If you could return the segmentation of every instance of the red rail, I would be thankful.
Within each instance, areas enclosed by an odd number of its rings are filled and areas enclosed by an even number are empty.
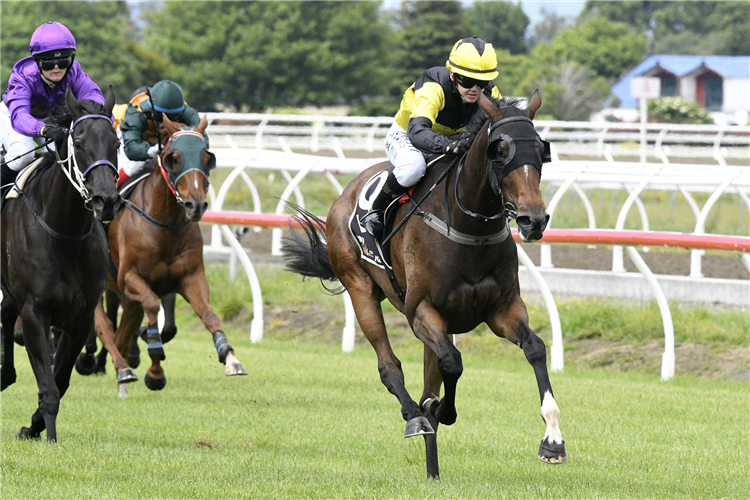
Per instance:
[[[722,250],[740,252],[750,252],[750,238],[746,237],[721,235],[682,233],[626,230],[620,231],[604,229],[549,229],[544,232],[543,243],[566,243],[579,244],[645,246],[655,247],[660,246],[693,249]],[[295,227],[300,227],[289,215],[228,211],[207,211],[202,218],[202,222],[236,225],[288,228],[291,223]],[[517,231],[513,228],[514,239],[520,242]]]

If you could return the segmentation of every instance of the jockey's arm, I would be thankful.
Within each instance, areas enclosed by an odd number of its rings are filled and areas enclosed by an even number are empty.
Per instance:
[[[450,142],[446,137],[436,132],[432,128],[440,111],[445,107],[445,98],[442,87],[438,83],[428,82],[415,91],[415,104],[408,124],[407,135],[414,146],[421,151],[431,153],[443,153]]]
[[[148,124],[145,116],[133,106],[129,106],[126,112],[121,125],[124,152],[128,158],[133,161],[145,161],[149,159],[148,150],[151,145],[143,139],[143,135],[148,128]]]

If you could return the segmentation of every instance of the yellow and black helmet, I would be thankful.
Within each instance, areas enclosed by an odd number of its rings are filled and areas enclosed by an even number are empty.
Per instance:
[[[473,79],[489,81],[498,77],[496,54],[492,44],[480,38],[474,36],[469,38],[465,38],[457,41],[452,50],[446,63],[447,68],[453,72]]]

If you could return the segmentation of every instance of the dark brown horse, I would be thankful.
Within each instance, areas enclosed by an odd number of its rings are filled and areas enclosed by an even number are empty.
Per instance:
[[[243,375],[247,373],[236,357],[209,302],[209,288],[205,275],[203,259],[203,239],[198,223],[207,207],[206,195],[209,185],[209,170],[215,166],[215,157],[208,151],[203,135],[208,123],[205,115],[195,130],[185,130],[164,115],[161,141],[165,145],[152,174],[135,186],[126,203],[108,229],[109,250],[117,273],[116,279],[111,275],[108,284],[108,308],[121,301],[123,313],[113,339],[113,323],[102,307],[96,309],[96,331],[103,344],[112,356],[122,396],[127,394],[125,383],[138,379],[125,358],[133,335],[138,331],[145,312],[149,324],[144,337],[152,363],[145,376],[145,383],[151,390],[159,390],[166,386],[166,377],[160,362],[166,358],[158,326],[159,298],[178,292],[189,302],[212,336],[219,360],[225,367],[225,375]],[[120,300],[114,300],[111,292],[115,292]]]
[[[116,186],[118,140],[110,120],[115,97],[111,85],[106,94],[104,106],[89,100],[76,101],[69,89],[66,94],[66,105],[54,113],[57,123],[70,128],[68,139],[59,148],[60,161],[49,154],[26,182],[19,197],[5,201],[2,213],[2,320],[4,355],[1,376],[3,390],[16,381],[13,355],[13,329],[19,314],[23,325],[23,339],[39,388],[39,405],[31,420],[31,427],[21,427],[19,437],[38,438],[45,428],[48,440],[56,442],[56,419],[61,399],[68,388],[74,363],[88,337],[94,330],[94,312],[106,285],[108,260],[106,238],[102,223],[114,218],[120,199]],[[50,365],[49,338],[51,325],[60,331],[53,369]]]
[[[480,110],[464,133],[476,137],[463,162],[446,156],[430,166],[425,177],[417,186],[411,202],[396,208],[395,224],[404,223],[389,241],[393,272],[390,280],[387,271],[364,260],[350,227],[355,207],[372,195],[372,182],[390,163],[377,164],[356,177],[334,203],[327,217],[324,236],[322,221],[306,213],[297,218],[306,226],[307,240],[295,235],[285,241],[284,250],[290,270],[304,275],[339,281],[350,294],[361,330],[376,351],[381,382],[398,399],[406,426],[405,437],[425,435],[427,468],[429,477],[439,478],[436,433],[439,424],[452,425],[456,419],[456,386],[463,369],[460,353],[453,344],[452,335],[471,331],[484,321],[494,333],[521,347],[536,376],[546,431],[537,456],[546,462],[557,463],[566,461],[565,445],[558,424],[559,410],[554,398],[546,366],[546,349],[542,340],[529,328],[527,311],[519,291],[517,251],[505,217],[516,217],[522,240],[531,242],[541,239],[548,217],[539,187],[542,161],[549,146],[539,139],[531,121],[542,102],[536,91],[523,111],[505,99],[494,105],[480,93]],[[418,405],[407,392],[401,365],[390,345],[380,304],[385,297],[407,318],[415,336],[424,343],[424,389]],[[405,220],[411,211],[417,214]],[[439,397],[442,384],[445,392]]]

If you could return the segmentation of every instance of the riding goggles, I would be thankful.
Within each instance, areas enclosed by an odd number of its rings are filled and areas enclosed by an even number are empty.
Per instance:
[[[67,69],[72,63],[74,56],[69,54],[68,56],[56,58],[39,58],[38,63],[41,69],[45,71],[53,70],[56,66],[60,69]]]
[[[486,88],[490,81],[474,79],[465,76],[454,72],[454,77],[457,84],[464,88],[469,89],[473,88],[475,85],[482,89]]]

